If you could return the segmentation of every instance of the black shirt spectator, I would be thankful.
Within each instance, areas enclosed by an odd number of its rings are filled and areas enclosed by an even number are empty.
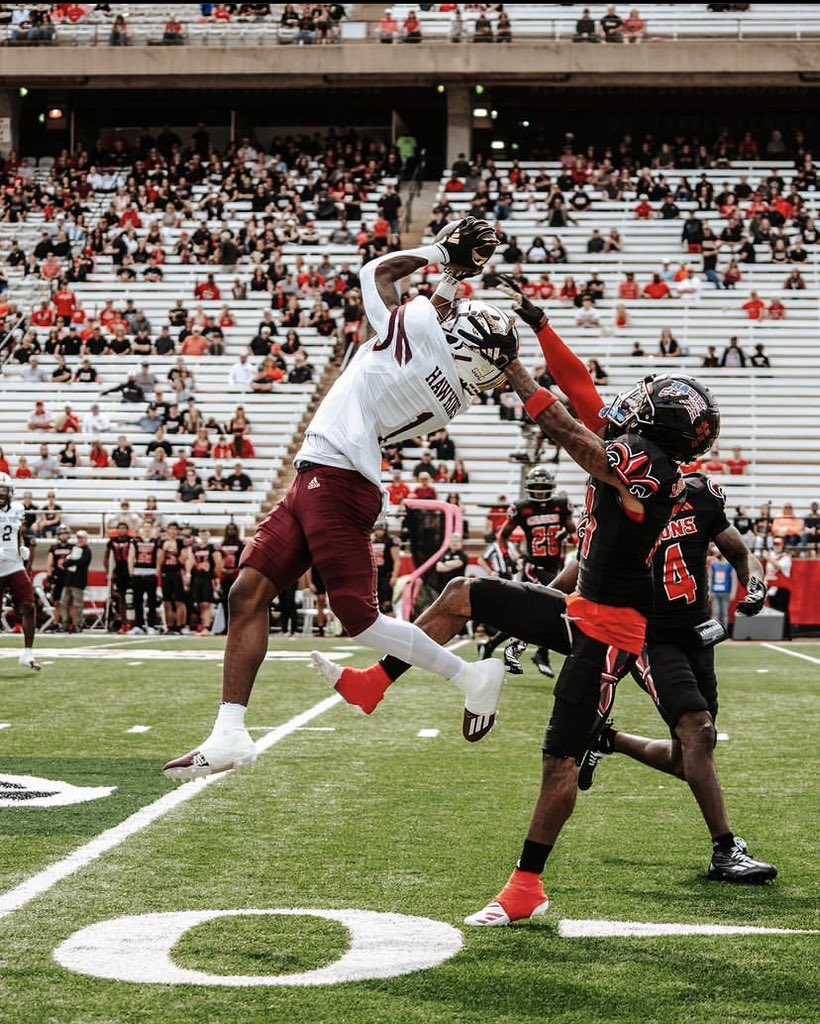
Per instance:
[[[600,41],[596,31],[595,21],[591,18],[589,8],[585,8],[580,19],[576,22],[575,33],[573,37],[573,42],[587,42],[596,43]]]
[[[594,229],[590,238],[587,243],[587,253],[592,254],[598,254],[603,252],[605,247],[605,241],[601,235],[599,229]]]
[[[771,366],[769,358],[765,352],[764,345],[760,343],[755,345],[755,350],[749,360],[751,365],[758,368],[764,368]]]
[[[241,465],[234,466],[234,472],[226,478],[227,489],[231,491],[239,491],[244,492],[253,488],[252,480],[243,470]]]
[[[698,245],[702,243],[704,231],[703,224],[700,219],[695,216],[694,212],[690,212],[683,226],[681,237],[682,241],[689,245]]]
[[[607,11],[606,15],[601,19],[601,27],[603,31],[605,41],[611,43],[623,43],[623,38],[622,31],[623,25],[623,21],[617,13],[614,6],[610,6]]]

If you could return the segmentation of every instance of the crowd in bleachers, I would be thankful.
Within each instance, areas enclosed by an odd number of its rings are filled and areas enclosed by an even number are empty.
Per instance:
[[[340,41],[339,25],[346,14],[344,4],[199,4],[167,5],[70,4],[8,4],[0,6],[0,26],[6,26],[10,44],[34,45],[61,42],[107,44],[111,46],[129,46],[133,43],[144,44],[184,45],[194,41],[205,41],[199,33],[230,27],[260,30],[257,40],[275,41],[260,33],[264,29],[274,29],[276,43],[302,45],[325,45]]]

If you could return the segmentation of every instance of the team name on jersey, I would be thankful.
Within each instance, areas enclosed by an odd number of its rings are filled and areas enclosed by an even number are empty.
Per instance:
[[[696,534],[697,530],[695,515],[684,517],[670,522],[664,529],[659,538],[660,543],[664,542],[670,539]]]
[[[560,513],[556,512],[554,513],[535,515],[530,515],[526,517],[526,523],[528,526],[549,525],[559,523],[561,519]]]
[[[440,368],[436,366],[424,379],[434,396],[441,404],[448,417],[454,418],[461,407],[461,400],[453,387],[447,380]]]

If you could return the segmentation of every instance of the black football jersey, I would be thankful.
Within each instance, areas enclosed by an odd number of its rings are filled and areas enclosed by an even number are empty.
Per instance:
[[[528,498],[511,505],[508,511],[506,523],[521,528],[525,534],[526,544],[526,561],[540,568],[557,569],[562,549],[562,542],[567,533],[567,525],[571,518],[571,511],[565,498],[551,498],[544,501],[538,501]]]
[[[730,526],[725,513],[725,496],[721,488],[703,474],[697,473],[686,476],[684,502],[679,505],[662,533],[652,563],[655,592],[655,601],[648,632],[649,639],[683,640],[691,637],[691,627],[709,619],[709,585],[707,569],[707,558],[710,542]]]
[[[220,551],[222,556],[223,570],[223,577],[232,577],[238,574],[240,557],[244,549],[244,543],[242,540],[230,543],[223,542],[220,547]]]
[[[63,544],[58,542],[51,545],[48,552],[52,555],[53,563],[53,576],[58,581],[63,580],[65,575],[65,563],[72,549],[72,544]]]
[[[115,566],[120,567],[128,565],[128,557],[131,544],[131,539],[127,537],[123,538],[117,536],[110,539],[107,544],[107,549],[113,556]]]
[[[395,541],[390,536],[386,536],[382,541],[373,541],[372,546],[376,568],[379,575],[383,575],[388,576],[392,574],[394,567],[394,556],[393,551],[395,547]]]
[[[215,549],[213,544],[205,544],[197,542],[191,548],[193,559],[192,571],[212,577],[215,573],[214,551]]]
[[[137,538],[130,541],[135,553],[135,570],[156,569],[157,561],[157,556],[160,545],[159,541],[155,539],[145,540],[141,538]]]
[[[592,479],[588,482],[585,506],[577,529],[580,538],[578,592],[587,599],[603,605],[633,608],[648,617],[653,609],[652,559],[659,537],[683,495],[683,480],[677,467],[660,448],[647,439],[635,434],[626,434],[616,439],[606,441],[606,453],[609,465],[631,494],[643,503],[643,517],[638,519],[630,515],[622,505],[619,492],[614,486]]]

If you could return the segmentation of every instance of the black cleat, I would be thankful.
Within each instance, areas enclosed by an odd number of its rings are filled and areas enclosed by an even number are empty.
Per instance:
[[[708,872],[709,879],[744,884],[762,884],[777,877],[777,869],[772,865],[756,860],[749,855],[745,840],[735,836],[730,849],[715,848]]]
[[[549,678],[553,678],[555,674],[550,663],[548,654],[545,655],[539,648],[536,652],[532,659],[538,670],[541,674]]]
[[[586,792],[592,787],[594,781],[595,773],[599,763],[606,757],[611,756],[614,752],[614,738],[615,732],[612,727],[612,720],[608,720],[595,740],[592,747],[586,751],[581,761],[577,785],[579,790]]]
[[[521,675],[524,671],[521,661],[521,656],[528,646],[525,642],[518,640],[511,640],[505,648],[503,658],[507,671],[512,675]]]

